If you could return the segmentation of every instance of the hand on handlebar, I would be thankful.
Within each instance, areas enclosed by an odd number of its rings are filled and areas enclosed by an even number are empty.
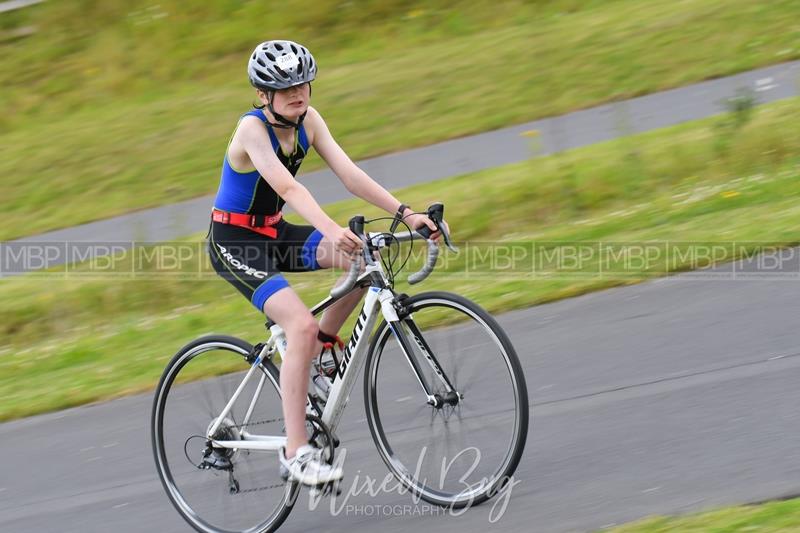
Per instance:
[[[421,227],[416,230],[416,233],[425,238],[438,244],[439,237],[443,236],[446,247],[454,252],[458,252],[458,248],[453,245],[451,239],[448,224],[442,219],[440,219],[438,231],[432,232],[427,225]]]
[[[440,235],[434,222],[425,214],[418,213],[407,216],[405,220],[412,231],[419,230],[420,228],[427,227],[432,232],[429,238],[434,240],[438,239]]]
[[[362,249],[363,244],[360,238],[348,228],[344,227],[340,227],[331,237],[335,250],[343,253],[351,259],[357,255]]]
[[[427,238],[438,242],[442,235],[442,231],[438,229],[432,232]],[[444,230],[449,236],[449,227],[443,219],[440,223]]]
[[[458,252],[458,248],[453,245],[450,239],[448,226],[443,218],[444,206],[440,203],[434,203],[428,209],[426,214],[417,214],[409,215],[407,223],[412,231],[394,235],[398,243],[407,240],[413,241],[415,235],[425,238],[428,242],[426,263],[421,270],[412,274],[408,277],[409,284],[415,284],[423,280],[432,272],[435,267],[439,252],[438,240],[439,236],[443,236],[447,248],[454,252]],[[381,238],[378,244],[365,234],[365,217],[361,215],[356,215],[349,220],[349,228],[339,228],[330,239],[334,243],[335,249],[344,253],[352,260],[349,271],[345,280],[331,290],[331,297],[338,298],[349,292],[355,285],[360,272],[359,250],[369,250],[372,254],[377,255],[380,248],[386,246],[387,241],[381,233],[374,236]],[[390,231],[395,232],[397,218]],[[368,257],[367,262],[373,265]]]
[[[445,244],[447,248],[454,252],[458,252],[458,248],[453,245],[449,233],[449,228],[443,218],[444,206],[442,203],[432,203],[427,210],[427,217],[433,224],[438,231],[432,231],[427,224],[423,225],[416,229],[416,233],[427,239],[438,240],[439,235],[443,235]]]

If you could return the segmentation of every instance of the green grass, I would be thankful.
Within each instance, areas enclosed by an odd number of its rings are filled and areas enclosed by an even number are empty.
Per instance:
[[[255,43],[269,36],[290,36],[306,43],[317,56],[321,67],[312,98],[342,145],[356,159],[500,127],[800,57],[800,4],[792,0],[759,3],[748,0],[554,1],[477,0],[473,2],[315,1],[313,9],[301,2],[263,3],[162,1],[157,5],[139,2],[77,0],[73,2],[47,2],[14,15],[41,30],[31,38],[0,42],[0,172],[3,176],[1,241],[215,192],[225,144],[239,114],[248,108],[254,97],[244,78],[244,58]],[[310,158],[304,169],[320,165],[318,158]]]
[[[795,99],[757,108],[750,122],[735,131],[723,125],[736,123],[728,117],[709,119],[402,190],[399,196],[418,208],[438,199],[446,203],[446,217],[463,252],[456,256],[443,253],[440,266],[429,280],[409,292],[446,288],[466,295],[494,312],[524,307],[707,264],[707,258],[694,262],[684,257],[661,257],[622,272],[598,274],[596,256],[579,267],[532,272],[533,255],[513,265],[489,263],[514,246],[537,250],[537,257],[547,263],[555,241],[637,243],[652,241],[742,242],[738,247],[726,246],[718,261],[754,252],[760,243],[788,244],[798,242],[800,175],[800,135],[794,118],[800,113],[800,100]],[[0,285],[0,329],[4,344],[0,348],[0,419],[8,419],[151,389],[171,354],[193,338],[210,331],[237,335],[254,342],[265,338],[262,317],[234,289],[214,275],[202,253],[186,261],[181,279],[171,279],[151,263],[137,270],[138,279],[129,279],[131,257],[119,259],[119,280],[84,264],[64,276],[43,273],[4,280]],[[332,271],[288,276],[306,303],[319,301],[335,281]],[[354,213],[379,214],[357,199],[326,208],[342,224]],[[202,234],[186,238],[185,245],[201,247]],[[484,255],[490,243],[502,243],[493,256]],[[409,290],[402,281],[397,288]]]
[[[747,505],[720,509],[691,515],[674,517],[652,517],[622,526],[606,530],[613,533],[657,533],[677,531],[687,533],[718,533],[751,532],[766,533],[800,531],[800,500],[792,500],[769,502],[757,505]]]

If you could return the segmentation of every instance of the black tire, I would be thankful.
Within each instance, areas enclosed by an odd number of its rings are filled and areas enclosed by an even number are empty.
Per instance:
[[[364,379],[364,398],[368,424],[381,458],[395,477],[415,495],[432,504],[456,509],[484,502],[507,486],[522,456],[527,436],[529,412],[526,383],[517,355],[508,337],[496,321],[482,308],[466,298],[448,292],[426,292],[407,298],[405,303],[419,329],[423,342],[428,344],[442,369],[457,391],[465,393],[457,405],[437,408],[426,403],[426,395],[396,341],[387,349],[387,339],[393,338],[391,329],[384,319],[371,339],[367,357]],[[474,489],[458,491],[446,487],[450,466],[456,464],[461,452],[451,457],[447,471],[441,470],[438,489],[420,470],[426,458],[428,446],[419,447],[417,439],[432,438],[434,451],[438,446],[451,447],[446,441],[453,435],[451,428],[463,424],[469,432],[459,439],[462,446],[470,439],[479,439],[476,453],[479,462],[484,450],[494,453],[495,443],[503,439],[496,434],[511,426],[508,436],[508,450],[497,462],[496,469],[490,465],[491,476],[485,476],[486,483],[475,482]],[[487,385],[472,384],[469,377],[458,376],[458,368],[476,351],[481,358],[475,357],[478,377]],[[502,388],[491,388],[507,377],[513,398],[502,404],[497,414],[473,415],[475,408],[494,409],[497,405],[497,398],[505,398]],[[423,357],[418,347],[414,347],[420,367],[430,372],[428,383],[446,388]],[[457,325],[433,329],[420,324],[428,316],[430,322],[452,320]],[[495,360],[482,359],[495,346],[499,358],[504,364],[487,368]],[[453,342],[474,342],[475,338],[484,343],[456,349]],[[438,435],[434,423],[440,415],[443,436]],[[430,410],[430,425],[425,428],[426,411]],[[380,369],[383,354],[388,354],[384,363],[386,370]],[[421,450],[416,463],[412,455]],[[453,358],[455,362],[448,365],[447,358]],[[504,421],[511,416],[512,426]],[[396,413],[405,408],[409,411]]]
[[[227,375],[232,380],[238,376],[229,373],[215,378],[192,381],[191,377],[180,378],[180,385],[174,385],[179,375],[194,358],[210,352],[212,356],[219,358],[221,365],[230,364],[236,366],[235,358],[241,359],[241,371],[247,371],[251,366],[244,358],[253,349],[251,344],[238,338],[222,335],[208,335],[192,341],[179,350],[167,365],[155,392],[151,418],[151,439],[156,467],[163,486],[173,505],[187,522],[196,530],[206,533],[235,532],[261,533],[275,531],[288,516],[296,499],[299,486],[295,483],[286,483],[283,489],[277,488],[274,511],[263,519],[269,513],[268,494],[264,489],[251,491],[246,491],[246,483],[241,483],[245,493],[250,492],[262,503],[255,508],[250,503],[247,508],[251,512],[260,514],[254,525],[229,529],[211,520],[208,516],[209,510],[203,505],[191,502],[187,495],[187,489],[179,486],[173,476],[175,468],[184,471],[181,476],[193,475],[190,467],[198,455],[187,452],[187,446],[197,435],[204,436],[203,420],[213,421],[214,417],[203,413],[201,398],[196,393],[206,384],[221,383]],[[178,405],[185,399],[189,399],[183,410],[198,411],[197,419],[202,422],[188,431],[165,427],[165,413],[173,404]],[[259,392],[259,400],[264,392],[277,396],[279,404],[279,371],[271,361],[267,360],[258,367],[265,379],[263,388]],[[214,484],[214,489],[224,497],[225,488],[230,485],[240,488],[239,478],[229,482],[226,472],[197,469],[198,476],[222,475],[223,487],[218,487],[215,479],[206,478],[197,485]],[[264,472],[271,473],[270,466],[264,461],[272,457],[254,456],[251,464],[249,451],[236,450],[229,453],[231,462],[238,460],[243,465],[257,464]],[[181,463],[174,449],[183,437],[187,438],[183,451],[186,455],[185,464]],[[184,420],[169,414],[170,420]],[[223,353],[232,357],[221,361]],[[246,494],[231,494],[232,499]],[[271,428],[272,431],[281,431],[279,426]],[[178,435],[173,440],[170,430]],[[169,442],[165,444],[165,435],[169,435]],[[242,481],[253,481],[254,473],[250,478]],[[211,413],[217,406],[209,406]],[[277,460],[273,465],[277,473]],[[259,415],[257,408],[253,414]]]

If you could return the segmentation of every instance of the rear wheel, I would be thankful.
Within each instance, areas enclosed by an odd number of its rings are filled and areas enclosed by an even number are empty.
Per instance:
[[[457,508],[481,503],[500,491],[509,481],[521,458],[527,435],[529,410],[525,379],[514,348],[499,324],[481,307],[461,296],[444,292],[428,292],[404,300],[408,315],[398,324],[381,323],[372,339],[367,358],[364,395],[368,423],[381,457],[395,477],[414,493],[430,503]],[[427,397],[397,338],[405,337],[413,351],[416,362],[429,386],[432,397]]]
[[[179,512],[196,530],[204,532],[264,532],[276,530],[290,512],[298,491],[298,484],[285,482],[280,476],[277,453],[213,447],[208,444],[207,434],[251,366],[246,359],[253,347],[245,341],[229,336],[213,335],[200,338],[184,346],[167,365],[155,393],[151,423],[153,451],[159,476],[170,499]],[[245,431],[254,434],[284,436],[278,369],[268,360],[261,363],[212,438],[220,440],[238,440]]]

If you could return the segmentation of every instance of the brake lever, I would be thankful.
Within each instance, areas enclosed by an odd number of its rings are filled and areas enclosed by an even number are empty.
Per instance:
[[[452,244],[449,234],[442,223],[441,225],[437,220],[432,220],[436,226],[438,231],[440,231],[444,239],[446,246],[452,251],[457,253],[460,250]],[[428,239],[433,232],[428,226],[423,226],[415,231],[426,239]]]
[[[459,251],[458,247],[454,246],[452,243],[448,232],[443,224],[436,223],[437,227],[441,232],[444,239],[445,243],[449,250],[455,253]]]

